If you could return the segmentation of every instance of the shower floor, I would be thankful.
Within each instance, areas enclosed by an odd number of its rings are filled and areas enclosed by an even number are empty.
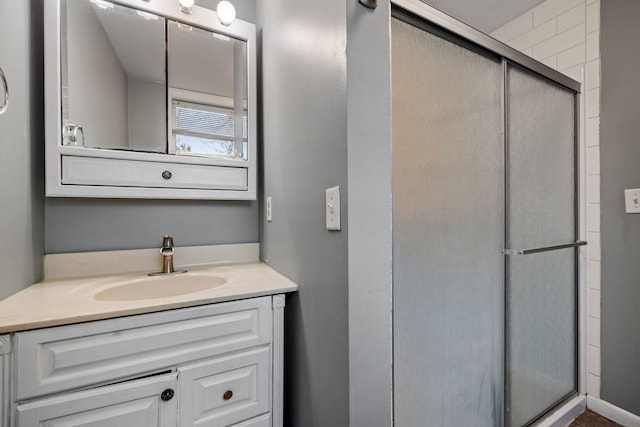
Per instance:
[[[570,424],[569,427],[623,427],[623,426],[604,417],[599,415],[594,412],[588,410],[583,413]]]

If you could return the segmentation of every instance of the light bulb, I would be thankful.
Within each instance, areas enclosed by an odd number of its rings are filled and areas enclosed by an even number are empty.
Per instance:
[[[192,13],[192,8],[195,2],[195,0],[179,0],[180,5],[180,9],[183,13],[190,14]]]
[[[222,24],[227,26],[231,24],[234,20],[236,16],[236,12],[234,7],[229,1],[223,0],[218,3],[216,11],[219,19]]]

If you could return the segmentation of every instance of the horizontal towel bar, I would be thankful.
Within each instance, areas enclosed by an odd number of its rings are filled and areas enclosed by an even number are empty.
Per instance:
[[[517,255],[526,255],[544,252],[562,249],[569,248],[575,248],[581,246],[587,245],[587,241],[577,241],[577,242],[559,245],[538,248],[532,249],[523,250],[505,249],[500,251],[501,254],[510,256]]]

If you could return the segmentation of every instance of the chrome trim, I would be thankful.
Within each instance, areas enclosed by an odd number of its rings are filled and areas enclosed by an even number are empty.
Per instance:
[[[8,109],[9,99],[9,90],[7,82],[6,77],[1,67],[0,68],[0,81],[2,84],[4,92],[4,101],[2,105],[0,105],[0,114],[2,114]]]
[[[563,249],[570,248],[576,248],[582,246],[587,245],[587,241],[577,241],[573,243],[543,247],[531,249],[522,250],[510,249],[505,249],[500,251],[501,254],[509,256],[520,255],[526,255],[544,252]]]
[[[581,84],[567,76],[514,49],[482,32],[418,0],[391,0],[392,5],[401,8],[430,22],[468,41],[488,50],[555,82],[571,90],[579,93],[581,89]]]

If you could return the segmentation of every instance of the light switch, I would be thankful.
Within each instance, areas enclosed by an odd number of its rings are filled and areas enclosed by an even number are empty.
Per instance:
[[[266,219],[268,222],[272,222],[272,197],[270,196],[266,198],[266,204],[265,202],[266,208],[265,206],[266,214]]]
[[[325,206],[326,210],[326,226],[327,230],[341,230],[340,219],[340,197],[339,188],[337,185],[336,187],[330,188],[326,190]]]
[[[624,189],[625,197],[625,209],[626,213],[640,213],[640,189]]]

